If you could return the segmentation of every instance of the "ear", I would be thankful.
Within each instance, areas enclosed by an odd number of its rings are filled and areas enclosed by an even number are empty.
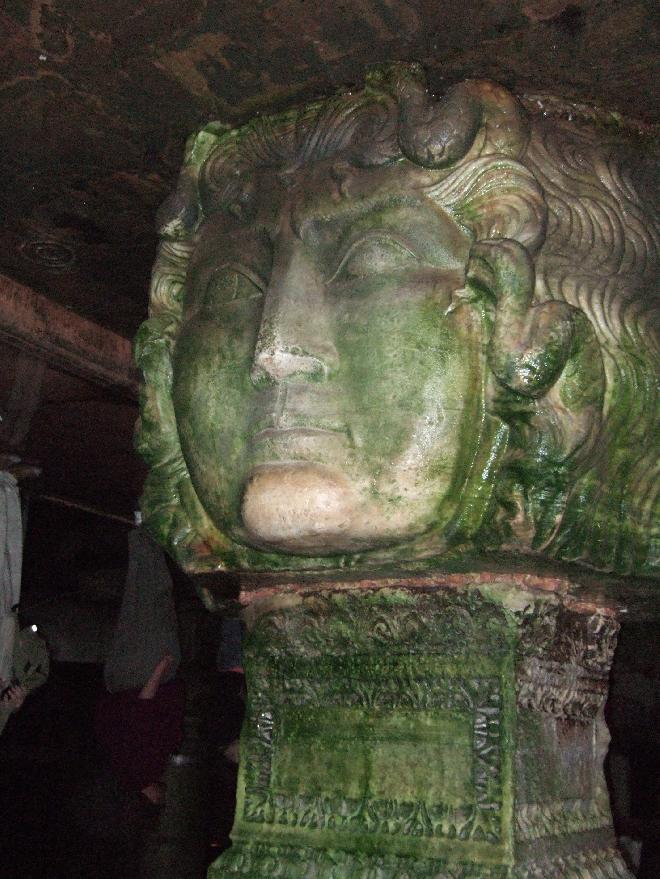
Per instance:
[[[553,301],[533,304],[535,273],[532,258],[524,246],[510,238],[476,242],[471,249],[466,276],[466,286],[471,300],[482,299],[492,307],[493,317],[488,345],[488,361],[492,372],[500,384],[526,397],[537,398],[545,394],[559,378],[569,359],[575,355],[585,328],[582,313],[563,302]]]

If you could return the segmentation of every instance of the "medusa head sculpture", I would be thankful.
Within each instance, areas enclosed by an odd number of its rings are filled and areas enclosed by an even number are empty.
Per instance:
[[[149,318],[139,331],[135,351],[145,379],[137,445],[151,468],[141,505],[151,530],[187,570],[307,570],[399,564],[414,568],[437,565],[457,554],[495,548],[579,561],[605,571],[650,573],[657,563],[658,458],[656,444],[658,357],[655,279],[658,229],[640,193],[650,185],[632,132],[611,115],[573,107],[571,120],[559,104],[534,113],[505,89],[489,81],[469,80],[454,86],[440,101],[430,96],[419,66],[395,64],[373,68],[363,91],[338,95],[280,115],[259,118],[235,130],[211,123],[189,141],[177,189],[160,212],[161,243],[153,274]]]

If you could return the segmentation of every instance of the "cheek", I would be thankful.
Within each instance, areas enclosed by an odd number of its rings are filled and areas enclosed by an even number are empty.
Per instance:
[[[246,419],[252,388],[249,377],[253,350],[250,339],[240,334],[232,334],[229,329],[214,322],[191,322],[184,327],[178,339],[174,358],[173,397],[178,428],[186,460],[192,463],[199,460],[214,461],[217,468],[223,467],[242,453],[241,443],[243,425]]]
[[[375,456],[398,453],[409,443],[411,433],[417,429],[419,418],[429,411],[429,394],[440,402],[448,395],[447,405],[454,408],[465,384],[462,372],[456,365],[463,356],[464,341],[462,332],[431,297],[409,297],[401,296],[386,303],[363,302],[349,310],[345,306],[337,314],[337,335],[343,385],[347,390],[347,398],[364,445],[374,446],[366,451]]]

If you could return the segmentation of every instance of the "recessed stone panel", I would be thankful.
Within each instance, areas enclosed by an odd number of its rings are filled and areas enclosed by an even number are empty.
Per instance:
[[[462,717],[447,711],[395,713],[362,709],[320,709],[303,711],[283,710],[275,732],[276,746],[272,772],[273,788],[280,794],[315,796],[319,790],[347,798],[394,799],[406,791],[412,799],[419,790],[426,790],[425,802],[458,805],[474,798],[474,788],[471,782],[473,724],[468,716]]]

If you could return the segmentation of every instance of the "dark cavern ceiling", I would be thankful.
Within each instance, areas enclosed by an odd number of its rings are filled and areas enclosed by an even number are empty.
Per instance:
[[[13,281],[61,307],[48,320],[85,318],[128,340],[146,315],[146,290],[156,245],[154,214],[174,183],[187,134],[211,118],[230,124],[362,81],[365,65],[382,60],[418,60],[428,67],[431,89],[440,95],[449,84],[468,76],[494,78],[519,94],[558,93],[571,100],[597,104],[650,126],[658,122],[657,69],[658,7],[650,0],[444,0],[360,0],[317,3],[307,0],[254,0],[241,4],[218,0],[6,0],[0,11],[0,152],[3,178],[0,259],[4,295]],[[4,450],[43,466],[43,491],[129,517],[143,472],[131,449],[131,430],[136,411],[134,383],[128,381],[118,388],[58,356],[53,363],[52,346],[35,346],[46,353],[50,370],[19,415],[24,427],[8,437],[10,418],[4,417]],[[11,331],[3,360],[0,410],[8,414],[21,391],[15,350],[23,350],[23,334]],[[120,371],[127,371],[128,348],[122,348]],[[109,349],[123,343],[113,335]]]

